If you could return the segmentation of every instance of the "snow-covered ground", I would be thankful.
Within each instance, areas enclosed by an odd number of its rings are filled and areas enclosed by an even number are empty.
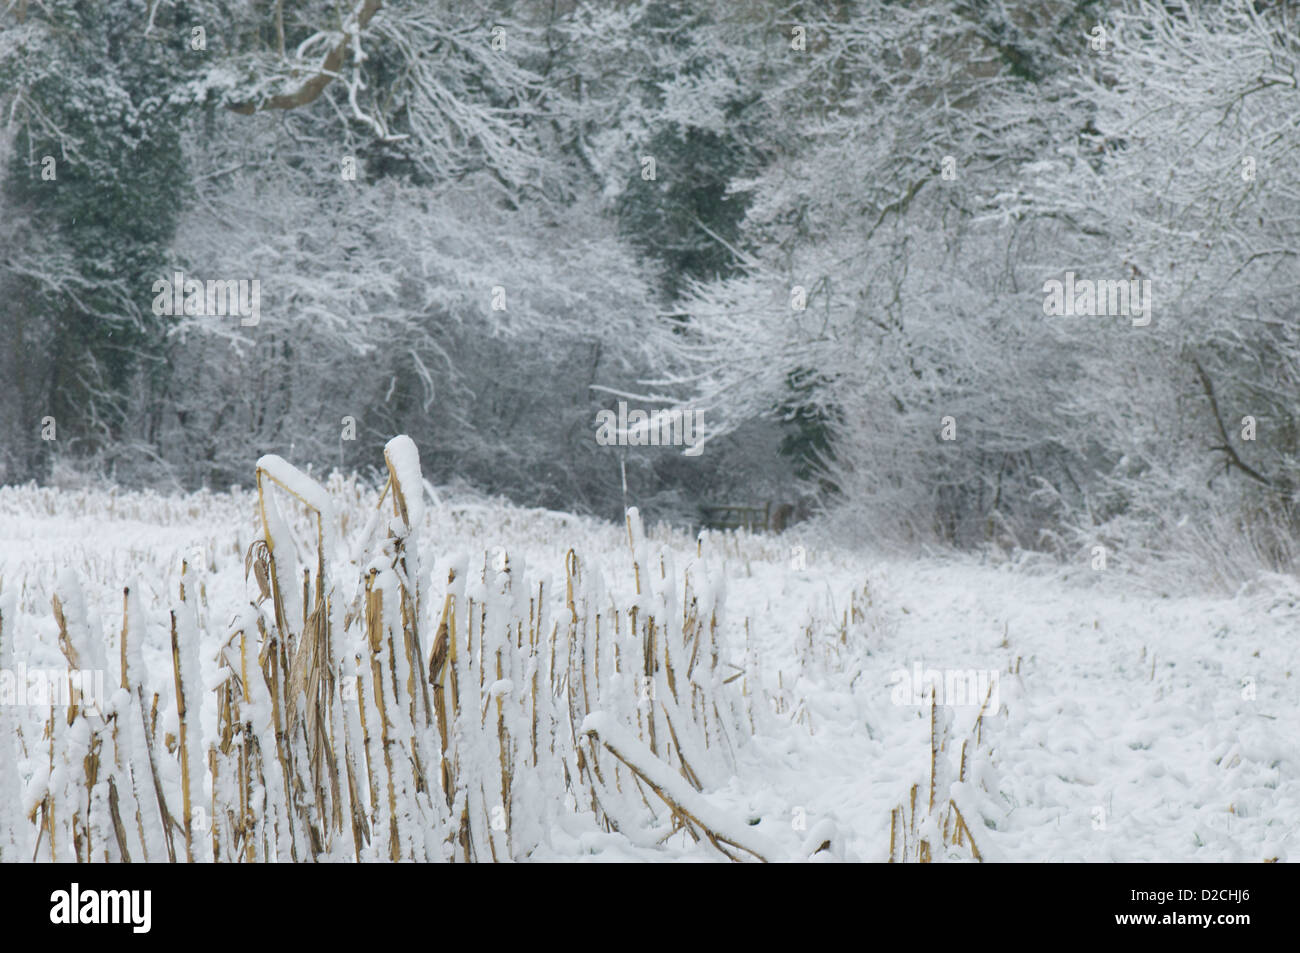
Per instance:
[[[1232,599],[1141,594],[1116,584],[1084,586],[976,565],[967,560],[869,561],[880,624],[853,663],[862,670],[851,693],[842,674],[822,684],[800,683],[814,716],[811,732],[793,727],[758,741],[730,792],[735,802],[759,809],[801,805],[810,819],[831,815],[858,859],[881,860],[888,856],[890,808],[927,772],[928,710],[891,704],[891,676],[897,670],[998,670],[1002,716],[989,724],[988,798],[979,799],[987,827],[974,833],[986,859],[1021,861],[1254,861],[1295,856],[1300,805],[1300,589],[1278,580],[1271,590]],[[816,572],[792,575],[766,567],[757,584],[739,579],[733,591],[756,618],[766,618],[774,589],[815,595],[824,582]],[[773,662],[787,652],[791,634],[786,627],[762,627]]]
[[[1300,585],[1273,577],[1232,598],[1146,591],[1118,574],[1071,581],[957,557],[893,558],[822,546],[798,526],[780,537],[708,536],[700,542],[662,527],[649,532],[649,545],[682,567],[693,558],[726,574],[726,645],[744,679],[733,686],[760,700],[750,713],[753,735],[736,750],[735,771],[710,771],[700,797],[720,817],[774,846],[776,859],[914,860],[917,840],[926,839],[933,859],[1012,861],[1259,861],[1295,857],[1300,813]],[[254,494],[206,494],[182,499],[0,488],[0,636],[29,667],[62,665],[49,601],[59,571],[71,567],[82,580],[91,616],[109,630],[121,619],[121,586],[137,576],[156,612],[178,586],[180,561],[201,552],[207,612],[214,617],[248,603],[243,556],[257,535]],[[613,593],[635,585],[624,530],[595,521],[479,500],[429,500],[422,540],[428,559],[475,553],[480,564],[500,548],[560,594],[565,553],[570,547],[604,576]],[[647,816],[654,838],[605,830],[578,815],[556,823],[530,858],[595,860],[718,859],[720,854]],[[164,628],[156,620],[144,655],[156,684],[169,678]],[[918,673],[938,672],[942,687],[933,713]],[[28,785],[35,762],[22,757],[0,769]],[[27,709],[16,716],[30,747],[42,720]],[[334,482],[329,492],[346,504],[365,495],[356,485]],[[950,695],[954,679],[969,679],[979,691]],[[958,813],[969,836],[950,837]]]

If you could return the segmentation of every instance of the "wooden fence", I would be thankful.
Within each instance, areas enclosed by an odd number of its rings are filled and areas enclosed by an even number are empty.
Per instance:
[[[770,501],[761,505],[703,503],[699,505],[701,527],[712,529],[745,529],[751,532],[781,532],[792,520],[794,506],[789,503],[774,504]]]

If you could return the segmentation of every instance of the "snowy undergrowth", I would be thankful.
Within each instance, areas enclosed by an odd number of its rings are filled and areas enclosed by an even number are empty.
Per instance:
[[[336,476],[320,486],[282,461],[263,460],[266,524],[255,492],[168,496],[8,487],[0,492],[0,671],[102,666],[109,675],[105,714],[0,704],[0,858],[224,859],[678,860],[1287,860],[1300,814],[1297,624],[1300,589],[1287,577],[1264,578],[1232,599],[1155,594],[1119,574],[1086,586],[959,558],[887,559],[819,545],[795,529],[780,537],[707,535],[700,541],[660,526],[646,532],[568,515],[416,492],[414,447],[398,442],[388,462],[397,481],[385,493]],[[129,691],[118,693],[124,614]],[[938,673],[941,693],[930,693],[919,673]]]

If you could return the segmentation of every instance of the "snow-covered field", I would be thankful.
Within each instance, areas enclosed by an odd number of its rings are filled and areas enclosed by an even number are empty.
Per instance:
[[[1081,582],[953,557],[893,558],[826,547],[798,525],[782,536],[706,535],[701,541],[665,528],[649,528],[637,560],[665,580],[692,578],[702,604],[717,596],[721,664],[710,688],[738,713],[666,747],[689,753],[694,784],[672,755],[613,781],[607,759],[603,785],[622,788],[632,806],[594,810],[583,786],[531,779],[526,753],[515,768],[507,852],[515,859],[622,861],[764,856],[764,860],[1207,861],[1260,861],[1295,857],[1300,808],[1300,587],[1291,579],[1270,578],[1232,598],[1144,591],[1134,580],[1102,573]],[[212,745],[220,735],[218,650],[259,593],[244,557],[260,533],[256,493],[200,494],[178,499],[130,493],[0,488],[0,668],[56,669],[66,666],[50,598],[78,580],[90,637],[99,639],[113,694],[125,584],[140,594],[144,699],[174,695],[167,607],[176,607],[183,560],[204,567],[185,579],[201,591],[194,634],[203,685],[202,717],[190,732]],[[644,605],[624,527],[488,501],[427,496],[417,535],[436,619],[448,566],[467,566],[488,589],[503,555],[564,628],[567,551],[603,581],[589,590],[612,606]],[[51,748],[86,743],[71,732],[45,738],[49,708],[0,704],[0,850],[3,859],[48,858],[58,798],[74,790],[76,759]],[[557,734],[580,740],[587,731],[634,762],[649,759],[635,711],[616,726],[621,700],[595,696]],[[376,492],[337,478],[326,484],[337,515],[341,547],[359,553]],[[140,819],[125,841],[148,850],[154,797],[129,769]],[[175,744],[155,739],[161,787],[180,803]],[[207,817],[196,808],[194,857],[204,859],[230,845],[207,847]],[[193,759],[191,779],[204,789],[195,804],[214,802],[207,759]],[[652,787],[665,791],[700,824],[685,831]],[[342,837],[321,859],[353,860],[356,845]],[[484,689],[514,700],[523,684],[504,677]],[[934,671],[942,682],[933,708],[920,673]],[[428,850],[451,855],[454,830]],[[55,857],[83,849],[56,837]],[[116,749],[131,763],[127,729]],[[92,793],[83,813],[103,810]]]

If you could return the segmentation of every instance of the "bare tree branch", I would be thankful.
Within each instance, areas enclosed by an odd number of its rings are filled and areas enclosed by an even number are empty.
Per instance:
[[[317,99],[328,85],[337,75],[344,62],[353,34],[365,28],[382,6],[382,0],[363,0],[355,15],[356,31],[346,32],[343,38],[328,52],[315,73],[293,92],[275,95],[259,102],[247,102],[231,104],[227,107],[238,114],[251,115],[258,111],[273,109],[287,110],[309,104]]]
[[[1225,470],[1235,467],[1251,478],[1266,486],[1273,486],[1272,481],[1242,461],[1232,446],[1219,409],[1211,380],[1197,357],[1192,356],[1192,361],[1197,371],[1214,416],[1215,422],[1223,443],[1210,449],[1224,454],[1224,464]]]

